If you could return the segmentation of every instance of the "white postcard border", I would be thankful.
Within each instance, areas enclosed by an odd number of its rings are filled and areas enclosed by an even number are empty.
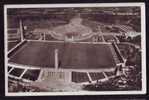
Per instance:
[[[136,94],[145,94],[146,92],[146,73],[146,30],[145,13],[145,5],[142,1],[142,3],[138,2],[139,3],[96,3],[88,4],[90,3],[80,4],[22,4],[8,5],[4,5],[4,37],[5,39],[4,43],[5,49],[4,48],[5,54],[5,88],[5,95],[8,96],[41,96],[63,95],[119,95]],[[7,9],[10,8],[54,8],[71,7],[134,7],[132,6],[137,6],[141,7],[141,37],[142,55],[142,90],[140,91],[95,91],[97,92],[90,91],[92,92],[87,91],[71,92],[33,92],[15,93],[9,93],[8,90],[8,81],[7,68],[8,60],[7,55],[8,51],[7,37]]]

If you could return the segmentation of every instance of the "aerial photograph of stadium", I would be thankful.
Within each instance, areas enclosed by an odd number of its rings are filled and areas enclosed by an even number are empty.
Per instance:
[[[141,23],[141,6],[133,6],[111,7],[107,6],[101,7],[75,7],[71,6],[67,7],[61,6],[63,7],[26,7],[18,8],[12,7],[6,9],[6,30],[5,37],[6,63],[6,87],[7,87],[6,91],[9,93],[28,93],[40,92],[44,93],[49,92],[73,92],[86,91],[90,92],[111,91],[141,91],[143,86],[142,79],[142,47],[141,38],[142,34]]]

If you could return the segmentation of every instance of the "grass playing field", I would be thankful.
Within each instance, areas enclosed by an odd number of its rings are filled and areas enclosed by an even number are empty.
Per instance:
[[[57,49],[59,50],[58,57],[59,55],[59,68],[72,69],[89,69],[111,68],[115,66],[115,62],[112,55],[111,51],[108,45],[111,45],[109,44],[97,44],[79,43],[73,43],[55,42],[42,42],[28,41],[17,50],[12,55],[9,60],[9,62],[11,62],[24,65],[30,65],[38,67],[46,67],[53,68],[54,66],[54,50]]]

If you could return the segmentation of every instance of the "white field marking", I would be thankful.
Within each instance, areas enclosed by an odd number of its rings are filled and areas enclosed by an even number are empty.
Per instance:
[[[86,73],[88,77],[90,82],[92,82],[92,79],[90,75],[89,76],[89,72],[86,72]]]
[[[13,51],[24,42],[25,42],[25,40],[19,43],[14,47],[10,50],[9,50],[7,54],[8,54]]]

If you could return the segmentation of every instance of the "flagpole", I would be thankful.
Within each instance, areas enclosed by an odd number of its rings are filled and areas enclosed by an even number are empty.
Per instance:
[[[24,39],[23,34],[23,25],[22,20],[21,18],[19,22],[20,26],[20,30],[21,38],[21,43]]]
[[[55,49],[55,70],[59,69],[58,68],[58,49]]]

